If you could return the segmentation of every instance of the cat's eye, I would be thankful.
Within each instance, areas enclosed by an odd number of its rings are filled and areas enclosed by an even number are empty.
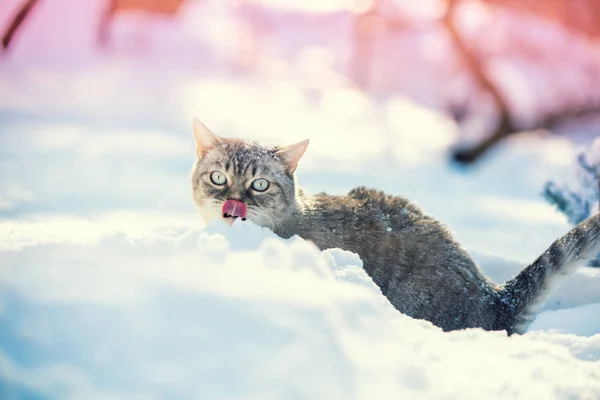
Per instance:
[[[227,179],[224,174],[218,171],[215,171],[211,173],[210,178],[212,182],[213,183],[220,186],[225,184],[227,181]]]
[[[252,189],[253,189],[258,192],[262,192],[266,191],[269,187],[269,183],[266,179],[261,178],[254,180],[251,184]]]

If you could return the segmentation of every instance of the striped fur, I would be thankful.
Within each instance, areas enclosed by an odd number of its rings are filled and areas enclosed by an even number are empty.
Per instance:
[[[520,333],[524,332],[535,317],[536,310],[547,294],[561,277],[573,271],[577,266],[581,265],[595,257],[600,251],[600,215],[597,214],[577,226],[561,238],[557,240],[534,262],[515,277],[504,284],[500,291],[501,302],[507,306],[505,311],[507,331]]]

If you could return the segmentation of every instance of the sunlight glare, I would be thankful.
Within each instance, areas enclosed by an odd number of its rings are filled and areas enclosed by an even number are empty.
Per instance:
[[[356,3],[352,0],[305,0],[301,1],[289,0],[264,0],[262,1],[252,1],[252,2],[267,6],[273,6],[283,8],[288,8],[300,10],[308,12],[319,13],[324,13],[348,10]]]

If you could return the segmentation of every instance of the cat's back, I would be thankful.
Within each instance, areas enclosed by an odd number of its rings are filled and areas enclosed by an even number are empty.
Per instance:
[[[305,211],[305,220],[300,235],[315,242],[322,249],[337,247],[358,253],[364,263],[364,268],[391,303],[404,313],[419,318],[427,319],[448,330],[458,327],[492,325],[493,321],[470,320],[472,315],[486,315],[485,311],[471,313],[477,308],[487,308],[494,293],[490,284],[467,253],[454,239],[448,229],[440,222],[426,214],[404,197],[390,195],[378,190],[358,187],[344,196],[333,196],[322,193],[311,198]],[[453,320],[447,320],[450,315],[454,315]]]
[[[437,243],[444,244],[459,245],[453,240],[449,231],[437,220],[423,213],[421,209],[402,196],[389,195],[381,191],[364,187],[357,187],[344,196],[333,196],[322,192],[312,197],[304,211],[309,217],[309,229],[314,233],[329,236],[328,240],[332,240],[334,235],[328,233],[336,233],[344,242],[351,238],[360,238],[364,236],[370,239],[387,237],[404,238],[404,245],[429,245]]]

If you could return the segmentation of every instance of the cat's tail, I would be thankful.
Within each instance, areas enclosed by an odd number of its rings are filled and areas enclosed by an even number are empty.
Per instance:
[[[500,299],[503,305],[503,315],[498,317],[503,320],[505,327],[509,334],[514,333],[523,333],[534,319],[537,306],[544,300],[546,295],[558,278],[571,272],[577,267],[594,258],[600,251],[600,214],[596,214],[578,225],[564,236],[553,243],[538,259],[501,287],[500,294]]]

